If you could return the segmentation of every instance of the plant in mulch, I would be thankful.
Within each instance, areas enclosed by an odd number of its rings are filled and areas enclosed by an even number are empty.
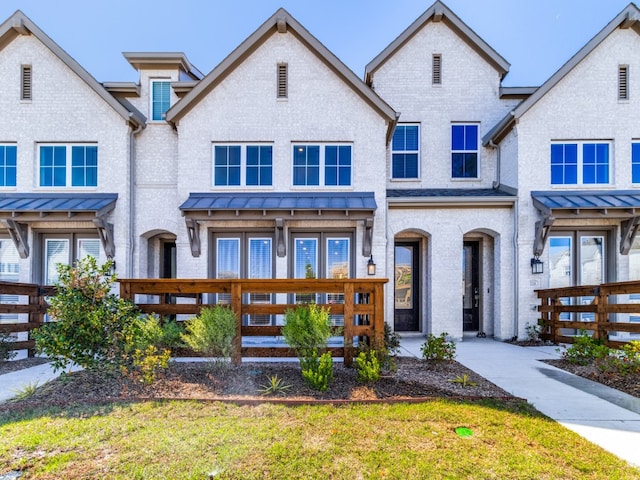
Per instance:
[[[464,375],[459,375],[454,378],[455,379],[448,380],[452,383],[456,383],[459,384],[464,388],[473,386],[477,386],[477,382],[471,381],[471,380],[468,374],[462,374]]]
[[[293,387],[289,384],[285,383],[283,379],[276,374],[266,378],[268,383],[260,385],[259,392],[263,395],[270,395],[274,394],[285,395],[286,391]]]
[[[145,383],[152,382],[158,372],[168,367],[169,351],[157,348],[146,332],[145,324],[152,318],[141,314],[134,304],[112,293],[112,286],[117,277],[112,273],[112,260],[100,266],[94,257],[88,256],[72,265],[57,264],[59,279],[55,295],[49,299],[48,313],[52,321],[33,331],[36,342],[36,350],[49,358],[55,371],[62,370],[74,364],[86,369],[133,376]]]
[[[429,334],[426,341],[422,344],[421,349],[422,355],[425,360],[442,361],[446,360],[450,361],[454,360],[456,351],[456,346],[455,342],[451,340],[447,340],[448,333],[444,332],[437,336]]]
[[[598,358],[594,361],[599,370],[604,373],[615,374],[623,376],[640,374],[640,341],[630,341],[620,349],[611,349],[608,356],[602,358]]]
[[[236,335],[237,317],[236,312],[225,306],[218,305],[203,308],[198,316],[186,321],[185,332],[181,337],[185,344],[194,351],[203,354],[216,367],[229,365],[229,361],[235,352],[234,339]]]
[[[603,340],[589,335],[586,330],[580,330],[578,335],[574,337],[574,342],[562,352],[562,358],[571,363],[581,365],[586,365],[596,360],[602,360],[608,357],[611,353],[611,349],[605,345]]]
[[[6,361],[10,360],[16,356],[17,352],[13,350],[12,342],[13,342],[12,338],[10,335],[0,331],[0,362]]]
[[[326,349],[328,341],[332,334],[333,329],[330,318],[328,309],[324,309],[312,303],[307,305],[300,305],[295,310],[289,309],[285,312],[284,324],[282,328],[282,334],[286,343],[295,351],[300,361],[303,378],[311,387],[320,391],[326,391],[333,378],[333,365],[331,353],[327,351],[319,355],[320,350]]]
[[[356,369],[357,375],[356,373],[357,380],[363,383],[372,383],[377,381],[380,379],[381,371],[380,363],[378,359],[378,353],[374,350],[367,351],[361,351],[355,359]]]

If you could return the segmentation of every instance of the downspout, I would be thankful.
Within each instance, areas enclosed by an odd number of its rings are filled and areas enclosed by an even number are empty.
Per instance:
[[[135,183],[134,179],[135,173],[135,144],[134,140],[136,135],[144,128],[144,124],[140,124],[135,128],[130,130],[129,157],[129,236],[130,248],[129,248],[126,272],[127,278],[133,278],[133,269],[135,238],[134,232],[135,218],[135,199],[134,195],[135,191]]]
[[[519,272],[519,257],[518,246],[519,226],[518,222],[519,214],[519,201],[517,196],[514,203],[513,232],[513,249],[514,253],[513,270],[513,308],[513,337],[517,338],[519,330]],[[487,145],[496,151],[496,178],[492,184],[492,188],[498,190],[501,185],[501,151],[500,146],[491,139]]]

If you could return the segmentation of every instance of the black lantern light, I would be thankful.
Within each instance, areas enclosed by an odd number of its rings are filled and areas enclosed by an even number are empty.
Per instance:
[[[375,275],[376,271],[376,264],[374,263],[372,255],[371,256],[367,263],[367,271],[368,275]]]
[[[544,262],[540,260],[538,256],[535,256],[535,257],[531,259],[531,264],[532,274],[542,274],[544,271]]]

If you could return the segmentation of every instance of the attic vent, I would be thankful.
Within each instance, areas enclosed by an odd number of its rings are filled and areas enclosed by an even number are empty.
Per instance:
[[[441,73],[442,73],[441,69],[442,65],[442,58],[441,54],[434,54],[432,64],[432,85],[440,85],[442,82]]]
[[[21,100],[32,100],[32,69],[30,65],[23,65],[21,73]]]
[[[285,63],[281,63],[277,65],[277,98],[282,99],[288,98],[288,65]]]
[[[629,100],[629,92],[628,77],[629,69],[628,65],[620,65],[618,73],[618,100]]]

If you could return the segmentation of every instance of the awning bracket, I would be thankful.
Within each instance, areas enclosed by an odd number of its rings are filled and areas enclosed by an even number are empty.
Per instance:
[[[621,226],[622,232],[621,231],[620,252],[623,255],[627,255],[629,252],[637,234],[638,230],[640,226],[640,217],[636,216],[626,221],[622,222]]]
[[[200,226],[196,219],[190,218],[185,218],[186,225],[191,251],[193,257],[199,257],[201,253],[200,232]]]
[[[556,218],[550,216],[546,216],[542,220],[535,222],[535,236],[533,252],[534,256],[538,256],[542,255],[546,243],[551,230],[551,228]]]
[[[276,247],[277,257],[286,257],[286,240],[285,223],[283,218],[275,218],[275,229]]]
[[[92,220],[97,229],[98,233],[100,239],[105,253],[108,258],[113,258],[115,255],[114,230],[114,225],[106,221],[105,217],[97,217]]]
[[[28,258],[30,252],[27,233],[28,229],[27,224],[17,222],[11,219],[6,219],[4,220],[7,225],[9,234],[17,250],[20,257],[24,259]]]
[[[371,255],[372,247],[373,230],[374,222],[374,217],[367,217],[364,222],[363,243],[362,255],[365,257],[369,257]]]

